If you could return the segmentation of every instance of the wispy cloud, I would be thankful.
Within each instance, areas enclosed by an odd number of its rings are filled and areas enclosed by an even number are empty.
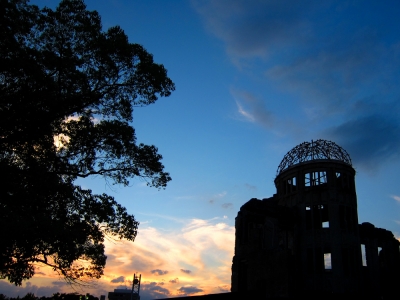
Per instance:
[[[118,283],[123,282],[125,281],[125,277],[124,276],[120,276],[116,278],[111,280],[111,283]]]
[[[232,209],[233,207],[233,203],[225,203],[221,205],[223,207],[221,208],[228,209]]]
[[[237,106],[238,112],[242,120],[258,124],[263,126],[269,129],[273,127],[274,121],[274,117],[272,113],[265,108],[265,102],[251,94],[251,93],[233,88],[231,88],[230,92],[234,99]]]
[[[391,199],[392,198],[398,202],[400,202],[400,196],[395,195],[391,195]]]
[[[181,272],[188,274],[192,273],[192,271],[190,270],[180,269]]]
[[[168,271],[166,270],[154,269],[156,270],[151,270],[151,274],[160,275],[164,275],[168,273]]]
[[[248,190],[255,191],[257,190],[257,187],[253,185],[251,185],[247,183],[246,182],[245,186]]]
[[[243,116],[245,120],[251,122],[255,122],[256,120],[254,115],[248,111],[245,110],[242,105],[238,100],[235,100],[238,109],[238,113],[242,116]]]
[[[211,204],[215,203],[218,200],[224,198],[227,194],[226,190],[225,192],[224,190],[223,192],[215,194],[209,198],[208,202]]]
[[[150,217],[154,217],[163,219],[171,221],[178,223],[184,224],[185,222],[185,220],[175,217],[168,215],[159,214],[139,213],[141,215]],[[143,222],[141,222],[141,224],[146,224]]]

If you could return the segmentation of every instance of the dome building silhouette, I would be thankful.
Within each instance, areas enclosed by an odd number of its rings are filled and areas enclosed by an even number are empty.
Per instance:
[[[241,207],[235,220],[235,250],[232,262],[231,293],[225,293],[186,297],[178,299],[213,299],[218,300],[241,299],[392,299],[397,293],[397,285],[400,279],[400,243],[390,231],[376,227],[369,223],[358,224],[357,201],[354,170],[350,156],[345,150],[333,142],[321,139],[314,141],[301,143],[286,154],[279,165],[275,179],[276,193],[272,197],[263,199],[252,198]]]
[[[271,298],[282,297],[289,298],[335,295],[342,297],[364,295],[369,298],[381,298],[389,295],[399,277],[398,273],[400,264],[399,242],[390,231],[378,228],[369,223],[358,224],[357,201],[355,182],[355,172],[349,155],[343,148],[332,142],[324,140],[317,140],[300,144],[286,154],[278,167],[275,180],[276,192],[272,197],[260,200],[253,198],[241,207],[235,221],[236,234],[235,243],[235,252],[232,266],[231,289],[234,294],[255,295],[260,298]]]

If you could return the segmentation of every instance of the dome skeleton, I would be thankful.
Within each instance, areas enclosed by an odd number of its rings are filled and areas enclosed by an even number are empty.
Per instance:
[[[351,159],[347,151],[333,142],[321,139],[309,142],[304,142],[298,145],[288,152],[284,157],[278,167],[277,172],[277,176],[281,173],[292,166],[303,162],[322,159],[337,160],[341,161],[347,164],[352,165]]]

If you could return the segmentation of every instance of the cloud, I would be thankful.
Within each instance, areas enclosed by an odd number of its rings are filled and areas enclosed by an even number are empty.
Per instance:
[[[221,218],[206,219],[181,219],[176,222],[180,226],[173,230],[159,230],[148,225],[141,227],[140,233],[135,240],[135,242],[106,240],[105,245],[105,251],[108,258],[103,277],[99,280],[91,282],[81,292],[78,287],[77,293],[90,293],[94,295],[104,295],[116,288],[116,283],[111,281],[118,281],[122,288],[131,287],[128,278],[132,278],[132,273],[141,274],[141,299],[146,300],[171,297],[182,295],[177,289],[177,283],[183,287],[192,286],[194,282],[202,282],[201,289],[207,294],[220,292],[218,286],[230,285],[231,266],[234,249],[234,227],[227,224],[228,219]],[[49,296],[57,292],[63,293],[76,292],[69,285],[62,285],[63,281],[56,281],[58,275],[51,275],[52,271],[44,267],[39,270],[49,275],[32,278],[21,287],[16,287],[4,281],[0,281],[0,291],[10,297],[22,297],[30,291],[38,296]],[[154,270],[168,271],[169,280],[160,280],[159,272]],[[182,272],[181,269],[192,273]]]
[[[120,276],[116,278],[111,280],[111,283],[118,283],[123,282],[125,281],[125,277],[124,276]]]
[[[151,273],[157,275],[164,275],[168,273],[168,271],[166,270],[154,269],[156,270],[151,270]]]
[[[140,293],[141,299],[145,298],[146,299],[156,299],[160,297],[164,298],[170,295],[170,291],[166,288],[160,286],[160,283],[154,282],[145,282],[141,284],[141,288]]]
[[[231,203],[225,203],[221,205],[223,207],[221,208],[228,209],[232,209],[233,208],[233,204]]]
[[[187,295],[195,294],[201,292],[203,292],[203,289],[198,288],[194,286],[183,286],[178,289],[178,291],[180,294]]]
[[[341,146],[348,151],[353,161],[354,165],[364,168],[365,170],[376,171],[377,167],[387,162],[400,157],[400,124],[396,121],[384,115],[375,114],[347,121],[335,127],[333,127],[325,131],[325,135],[336,142]]]
[[[222,286],[218,286],[219,291],[223,293],[228,292],[230,292],[230,286],[228,285],[224,285]]]
[[[207,29],[224,43],[229,57],[238,68],[239,74],[251,79],[254,86],[258,82],[268,96],[255,96],[253,91],[230,88],[235,101],[239,120],[261,125],[268,130],[273,129],[284,135],[290,135],[298,141],[300,135],[308,137],[323,133],[323,138],[330,138],[349,151],[356,165],[374,172],[377,165],[400,157],[400,119],[396,116],[400,115],[400,86],[397,81],[400,76],[400,42],[397,31],[399,21],[392,7],[379,2],[353,1],[349,2],[325,1],[288,1],[204,0],[193,0],[194,7],[202,18]],[[367,104],[367,110],[362,106]]]
[[[306,19],[303,14],[310,11],[310,1],[292,2],[288,6],[287,2],[275,1],[238,1],[222,0],[220,1],[195,1],[194,3],[197,10],[203,17],[208,29],[225,42],[228,51],[231,55],[249,57],[253,56],[264,57],[274,50],[281,49],[287,45],[287,40],[298,40],[299,42],[307,36],[309,32]]]
[[[398,202],[400,202],[400,196],[395,195],[391,195],[391,199],[392,198]]]
[[[176,224],[181,224],[180,228],[171,231],[159,230],[149,226],[142,228],[134,243],[130,242],[120,242],[106,243],[106,254],[112,253],[111,259],[107,261],[104,279],[109,278],[108,282],[120,276],[130,277],[132,273],[142,274],[142,284],[146,280],[146,291],[141,292],[142,300],[171,297],[180,295],[176,288],[177,282],[182,286],[191,286],[193,282],[202,282],[201,289],[207,293],[219,293],[219,286],[230,285],[231,263],[234,247],[234,227],[225,223],[228,219],[215,218],[209,220],[197,219],[181,220]],[[155,284],[150,282],[157,282],[161,275],[167,271],[171,279]],[[176,267],[177,264],[181,266],[182,271]]]
[[[179,283],[179,278],[177,278],[169,280],[169,282],[174,284]]]
[[[69,286],[69,283],[68,283],[64,281],[55,281],[51,282],[53,284],[51,285],[60,286],[58,287],[63,286]]]
[[[245,186],[248,190],[255,191],[257,190],[257,187],[253,185],[247,184],[246,182]]]
[[[231,88],[230,92],[234,99],[237,106],[238,113],[241,118],[241,120],[261,125],[269,129],[273,127],[274,121],[274,117],[272,113],[265,108],[264,101],[256,97],[250,93],[246,91]]]
[[[128,290],[127,286],[125,285],[119,285],[115,288],[117,289]]]
[[[19,296],[20,298],[24,296],[28,293],[33,293],[34,295],[39,297],[44,296],[49,296],[61,291],[63,291],[63,285],[60,286],[59,282],[52,282],[48,280],[42,285],[39,280],[34,280],[35,283],[27,282],[22,286],[16,286],[9,283],[1,279],[0,284],[0,292],[8,297],[13,297],[15,298]]]
[[[211,205],[212,204],[219,199],[225,198],[224,197],[228,194],[226,193],[228,192],[224,191],[220,193],[218,193],[216,194],[211,197],[208,201]]]

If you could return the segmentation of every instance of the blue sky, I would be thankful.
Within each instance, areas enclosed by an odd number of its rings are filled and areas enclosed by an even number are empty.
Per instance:
[[[153,0],[86,0],[87,8],[100,12],[104,29],[118,24],[124,29],[131,42],[142,44],[153,55],[156,62],[164,64],[177,89],[169,98],[161,98],[153,105],[135,110],[133,124],[139,142],[157,146],[172,180],[165,190],[152,189],[139,179],[133,179],[128,187],[110,186],[100,178],[80,181],[83,186],[111,194],[141,222],[137,239],[133,244],[109,243],[106,250],[109,257],[104,278],[96,283],[95,295],[129,284],[133,271],[143,275],[142,299],[188,294],[213,293],[230,290],[230,270],[234,239],[234,219],[241,205],[250,199],[270,197],[275,192],[274,181],[277,168],[284,155],[299,143],[322,138],[336,142],[350,153],[356,173],[356,184],[358,196],[359,222],[369,222],[392,231],[396,236],[400,237],[400,134],[399,107],[400,88],[398,81],[400,70],[400,3],[396,1],[264,1],[226,0],[213,1]],[[21,288],[14,288],[0,280],[0,293],[23,296],[29,290],[41,295],[69,288],[44,269],[37,276]],[[32,4],[55,8],[57,0],[31,0]]]

